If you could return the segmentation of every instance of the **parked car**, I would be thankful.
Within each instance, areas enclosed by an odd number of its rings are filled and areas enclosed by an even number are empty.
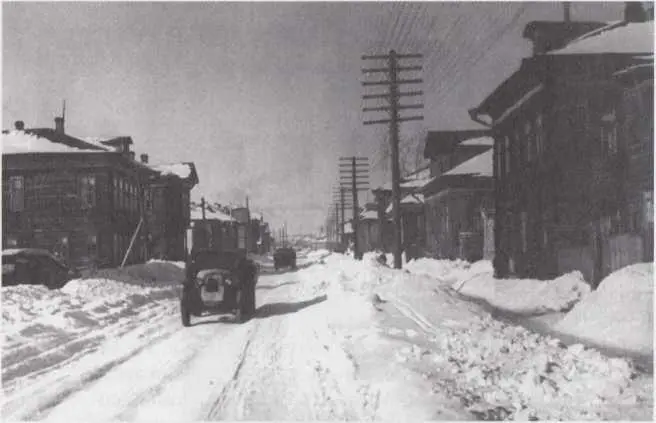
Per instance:
[[[180,306],[182,323],[185,327],[191,325],[191,316],[200,316],[207,313],[230,313],[234,315],[236,320],[240,322],[245,322],[253,316],[256,308],[255,295],[255,289],[259,274],[259,268],[254,261],[246,257],[244,253],[231,251],[197,250],[190,256],[186,266],[186,277],[184,283]]]
[[[2,256],[2,286],[23,285],[44,285],[51,289],[58,289],[65,286],[70,280],[81,277],[78,271],[70,268],[47,250],[32,248],[3,249]]]
[[[285,267],[289,267],[293,269],[297,269],[296,260],[296,252],[293,248],[289,247],[283,247],[277,249],[274,253],[274,264],[275,270]]]

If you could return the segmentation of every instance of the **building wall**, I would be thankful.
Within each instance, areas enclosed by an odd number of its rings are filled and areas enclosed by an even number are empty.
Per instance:
[[[470,189],[461,189],[446,189],[426,199],[427,211],[427,248],[430,255],[435,258],[446,259],[454,259],[458,258],[470,260],[478,260],[483,258],[484,236],[484,225],[482,213],[486,197],[490,197],[492,192]]]
[[[178,192],[179,198],[161,197],[157,207],[146,205],[146,194],[151,191],[148,176],[155,172],[123,156],[113,153],[75,154],[27,154],[3,156],[3,248],[10,246],[39,247],[61,254],[70,265],[81,268],[118,266],[122,263],[142,216],[144,220],[125,264],[143,262],[153,255],[152,240],[158,228],[165,233],[174,235],[167,238],[166,249],[173,247],[181,250],[169,255],[174,259],[184,259],[185,202],[183,193]],[[173,206],[180,208],[175,217],[169,213]]]
[[[596,284],[615,268],[610,263],[624,263],[627,259],[613,259],[611,240],[622,234],[641,233],[648,245],[652,231],[641,230],[639,219],[635,218],[636,210],[644,207],[641,198],[653,195],[653,165],[647,163],[653,155],[652,118],[645,118],[642,124],[636,122],[643,114],[644,106],[629,105],[640,95],[628,100],[626,92],[618,84],[607,81],[585,81],[564,79],[557,84],[553,80],[544,92],[523,105],[514,115],[495,128],[496,234],[497,257],[495,267],[499,276],[550,278],[571,270],[581,270],[589,282]],[[643,136],[628,136],[642,131]]]

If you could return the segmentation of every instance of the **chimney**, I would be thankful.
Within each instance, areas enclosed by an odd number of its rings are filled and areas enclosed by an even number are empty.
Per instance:
[[[625,2],[624,17],[624,22],[645,22],[649,20],[648,12],[644,8],[642,2]]]
[[[141,154],[140,157],[142,163],[147,164],[148,162],[149,157],[148,154]]]
[[[15,122],[15,129],[19,131],[23,131],[24,129],[24,122],[20,120],[19,120]]]
[[[571,2],[567,1],[563,2],[564,21],[567,22],[571,22]]]
[[[62,134],[64,134],[64,118],[62,117],[56,117],[55,120],[55,132]]]

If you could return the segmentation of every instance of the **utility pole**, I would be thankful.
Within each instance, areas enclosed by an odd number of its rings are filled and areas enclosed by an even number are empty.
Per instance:
[[[352,194],[352,209],[353,213],[352,226],[354,237],[354,258],[361,261],[362,255],[359,246],[358,238],[359,218],[360,211],[358,205],[358,191],[368,189],[368,180],[369,166],[367,157],[340,157],[340,188],[343,190],[349,189]]]
[[[345,248],[345,209],[348,207],[352,207],[351,201],[345,197],[347,188],[340,186],[333,191],[333,199],[335,206],[335,218],[337,222],[337,241]],[[340,216],[340,211],[341,213],[341,219]]]
[[[421,71],[423,66],[399,66],[398,61],[404,59],[423,59],[423,54],[397,54],[393,49],[386,55],[361,56],[363,60],[387,60],[387,67],[375,68],[366,68],[361,71],[365,74],[383,73],[388,75],[389,80],[368,81],[362,82],[363,86],[373,86],[380,85],[389,87],[389,91],[375,94],[367,94],[363,96],[363,100],[374,99],[387,99],[389,104],[385,106],[369,107],[363,108],[363,112],[389,111],[389,119],[384,119],[363,121],[365,125],[380,124],[389,124],[389,135],[391,147],[392,175],[392,195],[394,238],[394,267],[398,269],[402,268],[402,247],[400,201],[401,192],[400,187],[399,138],[399,122],[423,120],[423,116],[399,116],[399,111],[405,109],[422,109],[424,104],[399,104],[400,97],[417,96],[423,95],[423,91],[414,91],[400,92],[398,87],[404,84],[421,84],[423,79],[398,79],[398,73],[406,71]]]

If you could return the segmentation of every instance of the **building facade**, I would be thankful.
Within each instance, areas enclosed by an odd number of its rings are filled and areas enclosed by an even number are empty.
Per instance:
[[[169,204],[157,205],[151,200],[162,175],[146,163],[136,161],[128,146],[133,142],[129,137],[116,138],[101,144],[90,143],[63,133],[63,121],[58,121],[55,130],[25,130],[19,122],[14,131],[3,131],[3,248],[16,247],[34,247],[47,249],[60,256],[64,261],[77,268],[109,267],[145,261],[154,256],[151,229],[158,216],[167,211]]]
[[[653,52],[652,39],[653,22],[622,22],[603,27],[570,43],[566,47],[524,59],[520,69],[503,83],[478,107],[470,112],[473,118],[491,125],[494,138],[494,165],[496,224],[496,245],[495,270],[498,276],[551,278],[571,270],[578,270],[594,285],[611,272],[628,264],[653,259]],[[633,43],[626,41],[636,34],[643,34]]]

